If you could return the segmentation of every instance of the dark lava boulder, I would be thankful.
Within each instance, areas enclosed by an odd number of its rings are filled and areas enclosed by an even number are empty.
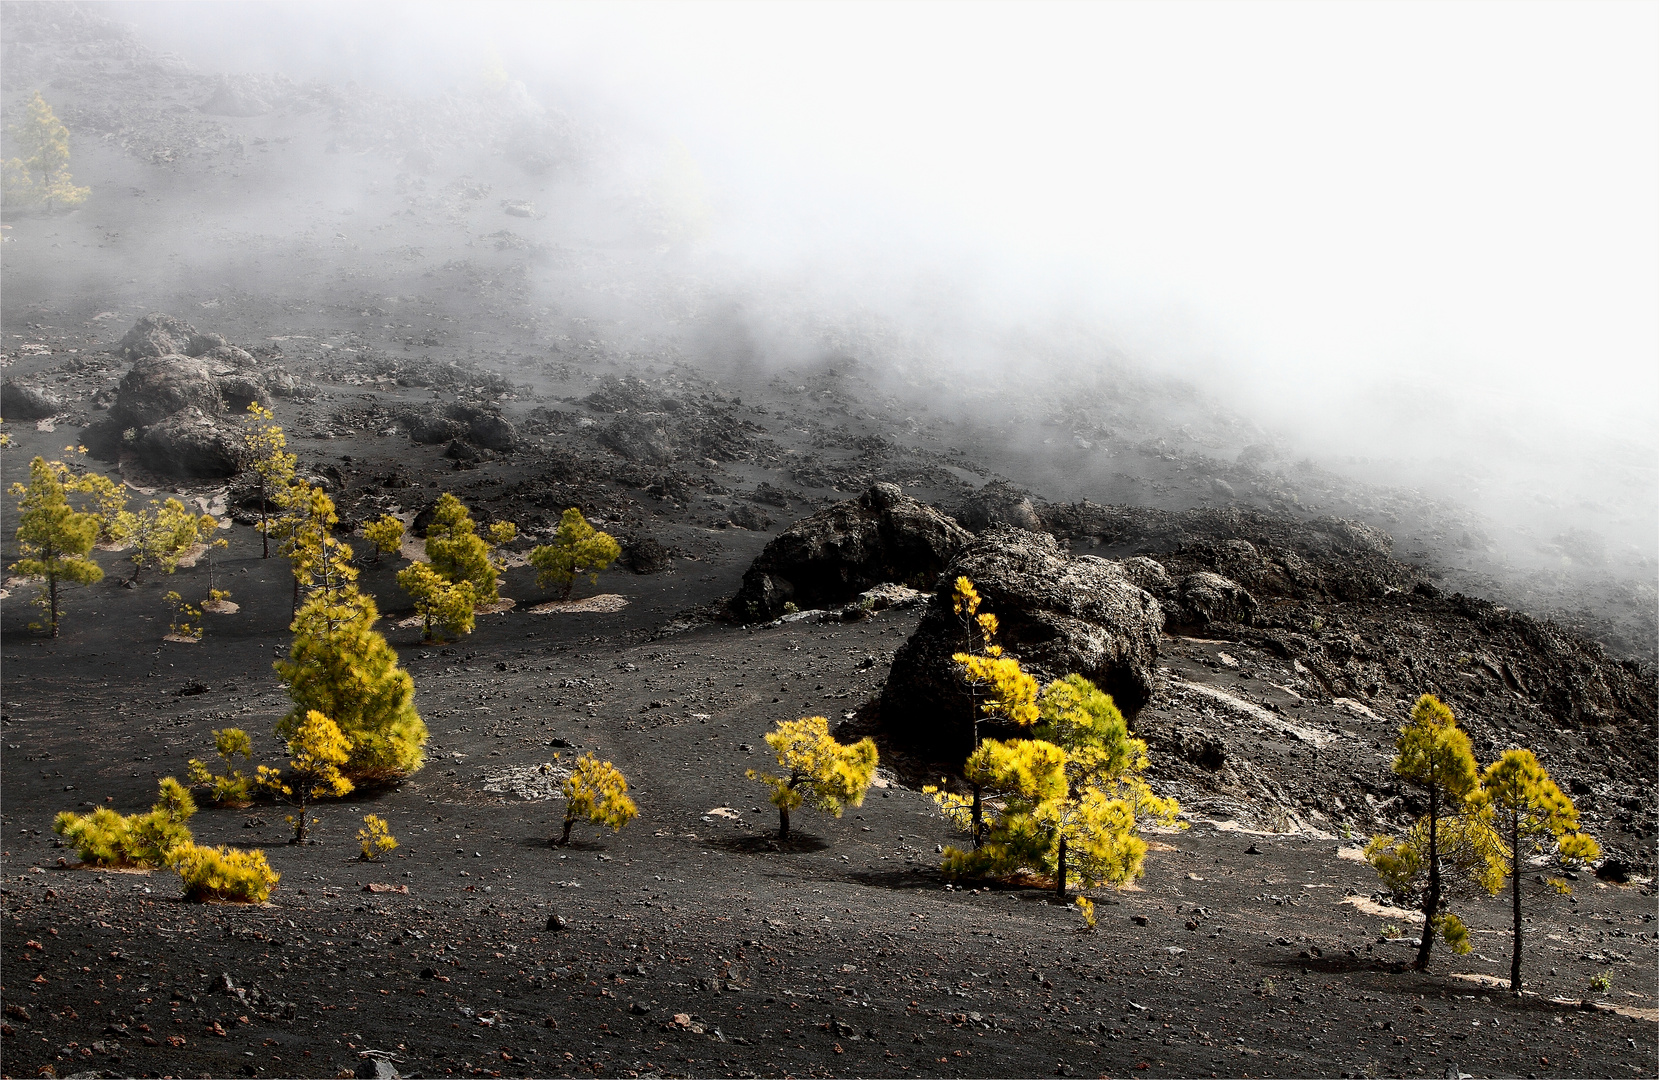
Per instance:
[[[787,601],[803,609],[837,607],[875,585],[888,581],[930,587],[952,559],[973,537],[949,517],[903,493],[896,484],[877,483],[857,499],[837,503],[793,525],[769,543],[746,572],[742,588],[734,600],[734,613],[745,620],[769,620],[780,616]]]
[[[1125,576],[1131,583],[1148,592],[1167,605],[1176,601],[1178,594],[1176,585],[1163,564],[1146,556],[1136,556],[1125,560],[1120,564]]]
[[[256,403],[269,410],[271,404],[271,398],[262,379],[254,375],[238,372],[214,377],[226,409],[239,416],[247,411],[249,406]]]
[[[128,360],[188,353],[197,331],[190,324],[164,313],[149,313],[140,318],[118,343],[117,351]]]
[[[881,724],[896,740],[945,758],[967,753],[971,744],[971,702],[951,656],[964,647],[965,625],[952,609],[951,584],[958,575],[970,578],[984,600],[981,610],[998,616],[1000,644],[1044,683],[1071,673],[1084,675],[1111,695],[1125,714],[1132,717],[1151,697],[1158,642],[1165,618],[1156,598],[1130,582],[1119,563],[1092,556],[1070,557],[1049,534],[1000,527],[982,535],[951,562],[914,635],[897,651],[880,703]],[[981,723],[981,734],[1012,734]]]
[[[223,426],[196,409],[175,414],[144,428],[137,439],[135,448],[140,462],[154,472],[187,477],[216,478],[232,476],[239,472],[244,461],[245,449],[239,433]]]
[[[1034,531],[1043,531],[1042,522],[1029,496],[1005,481],[992,480],[969,496],[955,514],[956,520],[971,531],[977,533],[996,526],[1009,526]]]
[[[600,443],[630,461],[644,464],[665,465],[674,463],[678,458],[674,436],[658,415],[625,413],[618,416],[599,432],[598,439]]]
[[[624,545],[622,555],[623,562],[633,573],[642,575],[658,573],[668,569],[671,562],[670,554],[657,539],[649,537],[641,537]]]
[[[190,352],[189,355],[196,356],[223,369],[233,369],[239,371],[251,371],[259,368],[259,362],[253,355],[237,346],[224,344],[218,335],[211,335],[211,339],[217,339],[219,344],[198,352]],[[194,342],[204,335],[196,335],[190,348],[195,349]]]
[[[64,403],[58,395],[37,386],[6,379],[0,386],[0,416],[12,420],[36,420],[49,418],[63,411]]]
[[[1249,626],[1257,610],[1257,602],[1250,593],[1234,581],[1215,573],[1200,571],[1182,578],[1179,589],[1180,599],[1178,621],[1186,625],[1202,626],[1209,623],[1237,623]]]
[[[115,421],[123,427],[143,428],[186,409],[195,408],[205,415],[214,415],[224,411],[224,400],[212,365],[206,361],[176,353],[163,355],[144,355],[137,359],[119,385],[111,413]]]
[[[398,418],[415,442],[426,444],[451,443],[459,439],[486,450],[508,452],[516,448],[518,441],[517,429],[497,409],[457,402],[445,404],[430,403],[405,410]]]

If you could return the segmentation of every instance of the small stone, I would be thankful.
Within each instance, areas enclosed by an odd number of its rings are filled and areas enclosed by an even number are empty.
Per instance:
[[[565,918],[557,914],[551,914],[547,919],[545,929],[550,932],[561,933],[567,929],[569,924]]]

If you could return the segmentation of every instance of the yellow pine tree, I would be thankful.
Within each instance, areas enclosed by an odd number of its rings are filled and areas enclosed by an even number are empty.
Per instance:
[[[305,843],[310,826],[318,822],[308,817],[309,806],[314,799],[343,796],[353,790],[354,784],[339,769],[349,758],[352,745],[335,723],[321,712],[310,710],[294,730],[288,742],[289,763],[286,771],[259,765],[257,779],[260,786],[296,806],[298,813],[286,819],[296,828],[291,843]]]
[[[251,761],[252,746],[250,737],[245,730],[237,728],[213,730],[216,752],[225,763],[227,774],[215,775],[204,762],[194,758],[188,761],[188,778],[193,786],[210,788],[213,803],[220,806],[235,806],[246,805],[252,792],[253,779],[235,764],[239,755],[245,763]]]
[[[59,583],[92,584],[104,578],[103,570],[89,557],[102,527],[102,517],[96,513],[76,510],[69,502],[68,493],[77,490],[77,478],[60,462],[48,462],[39,455],[31,460],[29,484],[13,483],[9,492],[19,499],[17,536],[22,557],[8,568],[15,574],[43,580],[40,596],[35,602],[47,614],[45,627],[53,638],[58,637],[61,615]]]
[[[588,575],[590,584],[597,582],[599,573],[607,568],[620,554],[620,547],[613,537],[594,528],[574,506],[565,510],[551,544],[534,547],[528,558],[529,564],[537,570],[536,584],[541,588],[561,587],[561,599],[568,599],[576,579],[583,574]]]
[[[403,522],[391,514],[385,514],[380,518],[363,526],[364,538],[374,547],[376,563],[384,555],[395,554],[400,551],[405,529]]]
[[[746,775],[768,787],[772,804],[779,810],[780,823],[778,836],[779,842],[789,839],[791,812],[806,803],[840,818],[846,805],[860,806],[874,776],[879,752],[868,737],[848,746],[830,736],[826,717],[815,716],[780,722],[764,739],[776,754],[780,775],[750,768]]]
[[[1409,722],[1400,730],[1393,770],[1408,782],[1424,790],[1428,800],[1427,812],[1421,820],[1427,824],[1421,837],[1421,864],[1427,876],[1422,903],[1425,924],[1414,965],[1417,970],[1427,970],[1435,937],[1446,933],[1440,911],[1444,888],[1441,843],[1442,819],[1457,815],[1480,784],[1469,737],[1457,727],[1453,713],[1433,695],[1423,694],[1414,705]],[[1374,842],[1367,850],[1367,856],[1380,873],[1385,859],[1400,857]],[[1462,923],[1448,925],[1454,937],[1462,937]],[[1388,870],[1398,878],[1401,867],[1394,863]],[[1472,839],[1459,830],[1459,841]]]
[[[130,543],[133,550],[130,558],[134,567],[132,582],[138,583],[147,569],[154,568],[171,575],[192,547],[211,538],[219,523],[210,515],[198,515],[189,510],[181,500],[170,497],[161,502],[151,499],[145,508],[134,511],[121,511],[113,532],[121,539]]]
[[[468,582],[472,584],[478,604],[490,604],[499,599],[498,583],[499,569],[492,557],[494,546],[512,539],[517,528],[508,522],[495,523],[487,531],[487,537],[481,537],[467,507],[450,492],[440,495],[425,541],[425,552],[433,570],[451,583]]]
[[[398,840],[390,833],[388,821],[376,815],[370,814],[363,817],[363,826],[356,835],[360,845],[360,858],[364,861],[376,861],[382,855],[398,847]]]
[[[197,809],[187,790],[171,776],[161,780],[158,799],[149,813],[124,816],[107,807],[99,807],[89,814],[81,815],[66,811],[57,815],[53,827],[77,852],[82,860],[90,865],[154,867],[167,865],[176,851],[191,843],[191,835],[186,823]]]
[[[561,787],[567,803],[560,836],[554,846],[568,845],[574,823],[585,821],[618,831],[637,816],[637,807],[627,794],[628,785],[623,773],[608,761],[600,761],[589,752],[578,759],[571,775]]]
[[[243,423],[242,438],[250,465],[250,475],[259,498],[259,516],[263,558],[269,558],[272,517],[272,509],[280,509],[282,498],[294,481],[297,455],[286,451],[286,437],[282,428],[274,422],[274,414],[256,401],[249,404]]]
[[[1601,852],[1596,840],[1579,830],[1578,812],[1571,799],[1560,790],[1529,749],[1509,749],[1482,773],[1479,796],[1480,810],[1497,837],[1501,872],[1511,880],[1512,946],[1509,990],[1519,996],[1522,986],[1523,917],[1521,879],[1525,859],[1541,852],[1560,867],[1572,868],[1596,859]],[[1560,893],[1572,891],[1564,880],[1554,879],[1549,882]]]
[[[72,208],[84,202],[89,193],[89,188],[75,186],[69,171],[69,134],[38,90],[28,104],[26,120],[11,127],[11,141],[25,156],[7,159],[0,174],[0,196],[11,207],[42,207],[47,210]]]
[[[396,579],[399,585],[412,600],[417,614],[422,619],[424,640],[433,641],[436,629],[455,636],[469,634],[474,628],[477,597],[472,581],[449,582],[426,563],[416,562],[398,572]]]

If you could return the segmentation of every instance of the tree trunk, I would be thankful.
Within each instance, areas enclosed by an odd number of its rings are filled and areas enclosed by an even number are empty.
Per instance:
[[[569,842],[575,818],[568,812],[563,822],[563,828],[561,837],[556,846],[567,846]]]
[[[785,807],[779,807],[780,821],[780,825],[778,837],[780,842],[788,840],[790,829],[790,825],[789,810]]]
[[[262,558],[268,559],[270,555],[269,546],[269,511],[266,502],[265,493],[262,486],[261,493],[261,514]]]
[[[47,573],[49,592],[50,616],[50,636],[56,639],[59,635],[59,620],[58,581],[56,575],[49,572]],[[48,563],[49,569],[52,564]]]
[[[1058,851],[1058,859],[1055,894],[1059,897],[1064,898],[1066,894],[1068,873],[1067,858],[1067,838],[1062,834],[1059,840]]]
[[[973,796],[971,812],[972,842],[976,849],[981,846],[983,829],[983,811],[980,785],[975,782],[972,786]]]
[[[292,842],[296,844],[305,844],[307,837],[308,820],[307,807],[307,799],[302,795],[298,803],[298,813],[296,821],[296,832]]]
[[[1512,841],[1512,875],[1512,953],[1510,971],[1510,989],[1512,994],[1519,995],[1522,989],[1521,974],[1523,935],[1521,891],[1521,873],[1523,868],[1520,859],[1519,829],[1515,828]]]
[[[1438,790],[1431,782],[1429,789],[1429,886],[1424,903],[1424,925],[1416,959],[1414,965],[1415,970],[1423,971],[1428,969],[1436,928],[1436,921],[1441,898],[1441,880],[1437,841],[1438,809]]]

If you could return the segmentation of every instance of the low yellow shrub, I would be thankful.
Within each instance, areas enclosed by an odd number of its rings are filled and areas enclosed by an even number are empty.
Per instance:
[[[214,900],[263,904],[269,897],[271,890],[280,879],[280,874],[271,869],[262,850],[242,851],[223,846],[213,847],[191,844],[174,852],[172,865],[183,881],[186,899],[198,901]]]

